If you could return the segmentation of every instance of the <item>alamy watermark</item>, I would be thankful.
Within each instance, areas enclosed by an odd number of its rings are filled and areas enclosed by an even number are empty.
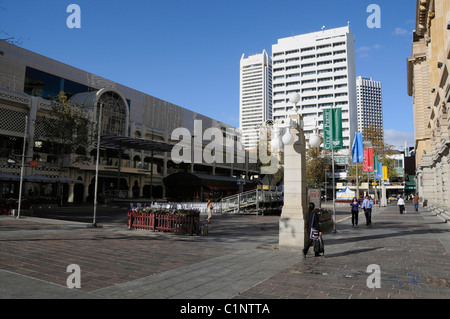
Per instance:
[[[81,28],[81,9],[79,5],[75,4],[70,4],[69,6],[68,4],[66,11],[67,13],[71,13],[67,18],[66,23],[67,27],[71,29],[76,28]]]
[[[75,264],[71,264],[67,267],[66,272],[71,273],[68,277],[66,281],[66,283],[67,287],[71,289],[76,288],[81,288],[81,270],[79,265]]]
[[[379,265],[375,264],[370,264],[367,268],[366,272],[370,274],[366,281],[366,283],[367,287],[371,289],[376,288],[381,288],[381,270]]]
[[[381,9],[379,5],[375,4],[371,4],[367,7],[366,11],[367,13],[371,13],[368,17],[366,21],[367,27],[372,29],[375,28],[381,28]]]
[[[203,129],[201,120],[195,120],[193,133],[186,128],[177,128],[172,131],[171,140],[176,141],[180,141],[172,148],[171,155],[171,160],[177,164],[184,162],[198,164],[204,163],[208,164],[235,163],[246,163],[246,158],[248,158],[248,163],[255,164],[260,160],[262,174],[273,174],[277,172],[279,163],[278,158],[270,153],[268,146],[270,147],[265,129],[261,129],[259,134],[258,145],[256,149],[245,151],[242,142],[242,136],[236,132],[233,128],[220,129],[216,127],[211,127],[204,130]],[[203,141],[210,142],[203,148]]]
[[[67,27],[72,29],[75,28],[81,28],[81,7],[77,4],[71,4],[67,6],[66,12],[71,14],[67,18],[66,23]],[[381,28],[381,9],[379,5],[375,4],[370,4],[365,11],[370,14],[366,21],[367,26],[372,29],[375,28]]]
[[[381,288],[381,270],[379,265],[375,264],[369,264],[366,270],[366,273],[370,274],[366,280],[366,284],[369,289]],[[67,279],[66,283],[67,287],[71,289],[76,288],[81,288],[81,269],[79,265],[75,264],[71,264],[67,267],[66,272],[70,273]]]
[[[219,164],[224,163],[246,163],[246,157],[248,157],[248,163],[253,164],[257,163],[258,161],[262,164],[260,169],[262,174],[274,174],[278,171],[279,163],[278,158],[271,154],[266,132],[259,134],[258,144],[257,148],[246,152],[243,147],[240,134],[235,134],[234,129],[226,128],[226,134],[236,138],[223,138],[224,131],[216,127],[207,128],[203,133],[201,120],[194,120],[194,134],[185,128],[176,128],[172,133],[171,140],[181,140],[173,148],[171,154],[171,158],[174,163],[178,164],[182,162],[187,163],[202,163],[211,164],[215,163]],[[69,29],[77,29],[81,28],[81,9],[79,5],[75,4],[71,4],[67,6],[66,12],[71,14],[67,17],[66,24]],[[370,4],[367,8],[366,12],[371,13],[368,17],[366,23],[369,28],[381,28],[381,9],[379,5],[375,4]],[[211,141],[203,148],[203,141]],[[265,130],[261,128],[260,133]]]

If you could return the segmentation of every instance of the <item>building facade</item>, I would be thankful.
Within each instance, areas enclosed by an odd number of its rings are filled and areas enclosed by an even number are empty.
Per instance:
[[[264,122],[272,118],[272,65],[271,58],[264,49],[262,54],[252,55],[246,58],[244,53],[240,61],[240,117],[239,122],[245,148],[248,150],[257,148],[259,133],[259,126]]]
[[[318,128],[319,134],[323,135],[323,108],[342,108],[343,145],[345,149],[349,150],[357,128],[357,121],[355,59],[354,38],[350,31],[350,26],[344,27],[284,38],[278,40],[277,44],[272,45],[273,81],[273,120],[284,119],[294,109],[302,114],[304,123],[304,131],[307,138]],[[293,105],[288,101],[291,93],[298,93],[301,98],[297,105]]]
[[[448,112],[450,101],[450,2],[446,0],[416,0],[416,28],[413,33],[412,56],[407,59],[408,71],[408,92],[413,98],[415,132],[416,174],[416,187],[424,205],[431,205],[450,210],[450,156],[449,152],[450,142]]]
[[[363,129],[368,127],[372,124],[374,128],[383,128],[383,120],[382,97],[382,89],[381,82],[372,80],[372,78],[360,76],[356,78],[356,90],[357,106],[358,128],[358,132],[363,132]]]
[[[221,122],[133,89],[5,42],[0,41],[0,173],[19,175],[24,136],[26,131],[25,163],[31,162],[36,165],[26,165],[25,176],[42,176],[50,181],[64,177],[78,182],[64,184],[63,195],[65,201],[85,202],[93,199],[96,164],[95,142],[90,145],[89,149],[83,150],[88,159],[82,162],[73,163],[73,153],[66,154],[58,161],[44,129],[43,123],[52,116],[51,100],[63,91],[71,103],[84,107],[88,118],[95,128],[101,113],[101,135],[110,137],[101,148],[99,159],[99,194],[110,194],[126,198],[149,198],[175,200],[205,200],[209,197],[219,197],[236,191],[239,187],[237,182],[256,173],[256,164],[251,164],[243,151],[238,130]],[[228,153],[227,161],[206,162],[201,158],[193,158],[198,148],[201,152],[210,141],[203,138],[206,129],[215,127],[222,133],[224,149],[215,149],[217,157]],[[179,136],[172,136],[177,127],[187,129],[192,140],[190,161],[181,163],[172,160],[170,149],[180,141]],[[56,195],[55,183],[33,183],[29,178],[25,182],[24,194]],[[175,185],[176,189],[168,189],[164,182],[165,178],[180,171],[190,173],[197,182],[193,185]],[[0,197],[18,196],[18,182],[0,180]],[[221,180],[222,189],[217,188],[213,182]]]

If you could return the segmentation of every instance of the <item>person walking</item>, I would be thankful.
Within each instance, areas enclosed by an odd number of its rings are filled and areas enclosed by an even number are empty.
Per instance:
[[[400,214],[404,214],[403,213],[405,209],[405,203],[402,197],[400,196],[399,196],[397,204],[399,207]]]
[[[417,193],[414,196],[412,201],[413,201],[415,211],[418,211],[419,201],[419,197]]]
[[[352,222],[352,226],[358,226],[358,219],[359,209],[360,205],[359,202],[356,197],[354,197],[350,205],[351,206]]]
[[[211,223],[210,222],[210,220],[212,216],[213,211],[213,207],[210,199],[208,199],[207,206],[207,216],[208,216],[206,220],[207,224]]]
[[[303,257],[306,258],[306,255],[311,245],[313,245],[315,239],[316,239],[323,234],[320,230],[319,219],[318,215],[314,212],[315,204],[313,203],[309,203],[309,208],[308,213],[306,217],[305,231],[307,231],[308,237],[305,247],[303,249]],[[315,252],[315,256],[320,256],[319,252]]]
[[[364,211],[364,212],[366,219],[366,224],[367,226],[371,226],[372,223],[371,218],[372,209],[373,205],[373,201],[372,198],[367,195],[366,196],[362,204],[362,208]]]

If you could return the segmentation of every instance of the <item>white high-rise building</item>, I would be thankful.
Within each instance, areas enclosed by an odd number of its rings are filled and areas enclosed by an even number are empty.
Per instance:
[[[259,136],[259,126],[267,120],[272,118],[272,65],[270,57],[264,49],[262,54],[252,55],[246,58],[244,53],[240,61],[240,117],[239,121],[242,134],[242,138],[245,149],[256,149]]]
[[[298,93],[301,97],[300,101],[296,106],[296,111],[302,113],[306,138],[318,127],[318,133],[323,136],[323,108],[342,108],[342,118],[343,140],[344,149],[350,149],[357,127],[356,83],[354,38],[350,31],[350,26],[343,27],[279,39],[277,44],[272,45],[273,81],[273,120],[286,118],[289,113],[293,111],[295,106],[289,102],[289,96],[293,93]]]
[[[358,131],[362,132],[364,127],[365,128],[372,124],[373,124],[375,128],[383,127],[382,95],[382,89],[381,82],[377,81],[373,81],[372,78],[359,76],[356,80],[357,103],[358,125]]]

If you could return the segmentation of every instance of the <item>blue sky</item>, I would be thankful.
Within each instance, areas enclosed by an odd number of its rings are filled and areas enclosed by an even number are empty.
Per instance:
[[[315,0],[168,0],[150,1],[130,0],[126,1],[86,0],[0,0],[0,30],[20,40],[22,47],[130,87],[234,126],[239,126],[239,62],[242,54],[248,55],[260,53],[265,49],[270,55],[272,46],[280,38],[317,31],[324,25],[327,29],[344,26],[349,22],[355,39],[357,75],[367,76],[382,82],[383,88],[384,126],[387,142],[394,145],[414,145],[412,100],[407,93],[406,58],[412,54],[412,31],[415,27],[415,0]],[[78,4],[81,9],[81,29],[69,29],[65,22],[70,14],[65,11],[70,4]],[[371,28],[367,27],[367,18],[372,14],[366,10],[370,4],[380,5],[381,28]]]

